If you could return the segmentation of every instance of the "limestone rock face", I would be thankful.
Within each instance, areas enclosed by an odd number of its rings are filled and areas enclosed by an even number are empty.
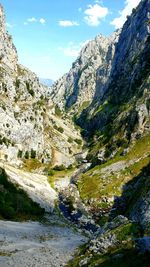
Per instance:
[[[15,168],[14,167],[3,164],[0,163],[0,167],[3,168],[4,166],[5,170],[5,171],[8,176],[8,180],[12,183],[16,185],[16,184],[25,191],[34,202],[38,203],[41,207],[45,209],[46,212],[52,212],[54,208],[56,199],[57,199],[57,194],[54,189],[52,189],[47,180],[47,177],[43,175],[26,172]]]
[[[6,31],[5,26],[5,17],[3,9],[3,8],[0,4],[0,67],[3,63],[4,64],[6,69],[9,69],[13,71],[16,71],[17,67],[17,62],[18,58],[16,49],[13,43],[12,38]]]
[[[73,125],[66,120],[66,123],[60,117],[55,115],[55,108],[53,102],[49,99],[50,89],[39,82],[39,78],[32,72],[18,63],[18,59],[17,52],[10,35],[6,32],[5,25],[5,15],[2,7],[0,5],[0,159],[19,166],[24,158],[36,157],[36,159],[45,163],[71,165],[75,160],[72,154],[76,154],[79,151],[76,143],[72,144],[68,142],[68,138],[79,139],[81,138],[78,132],[74,129]],[[70,155],[70,153],[72,156],[72,160]]]
[[[110,72],[112,60],[114,55],[115,45],[118,39],[119,31],[114,33],[111,37],[107,38],[101,35],[99,35],[93,40],[87,43],[82,49],[79,56],[76,61],[72,65],[70,71],[57,81],[52,87],[52,91],[51,96],[53,100],[61,109],[68,108],[74,109],[76,113],[89,105],[94,97],[98,85],[106,83],[108,77]],[[103,95],[103,89],[99,94]]]
[[[100,82],[97,86],[97,93],[90,106],[81,115],[78,121],[87,131],[96,130],[102,131],[109,127],[112,132],[111,138],[113,136],[113,132],[117,132],[121,130],[127,138],[134,138],[135,134],[149,130],[149,109],[150,71],[149,73],[150,65],[149,66],[150,58],[150,36],[149,25],[150,21],[149,17],[150,11],[150,0],[146,1],[141,1],[138,7],[133,12],[124,25],[120,34],[119,39],[116,45],[113,60],[111,65],[112,67],[109,73],[109,76],[104,84]],[[99,69],[97,80],[101,78],[101,72]],[[126,125],[126,128],[122,125]]]

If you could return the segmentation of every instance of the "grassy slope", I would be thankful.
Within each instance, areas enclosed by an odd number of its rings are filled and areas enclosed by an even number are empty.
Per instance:
[[[122,186],[134,177],[138,175],[143,167],[148,165],[150,161],[150,134],[138,140],[135,144],[130,150],[128,154],[124,156],[117,155],[106,163],[95,167],[79,177],[78,186],[83,201],[87,202],[93,198],[97,199],[98,205],[103,205],[100,198],[107,197],[111,197],[116,195],[120,195],[122,191]],[[122,164],[122,167],[118,172],[117,167],[115,171],[113,169],[114,164],[118,164],[116,163]],[[110,167],[108,169],[105,167]],[[110,170],[112,166],[112,171]],[[106,172],[105,169],[106,168]]]
[[[102,235],[103,239],[108,238],[111,234],[115,236],[117,241],[106,250],[108,251],[98,254],[93,251],[89,250],[89,244],[82,246],[76,255],[75,259],[68,264],[67,267],[76,267],[80,266],[80,263],[83,260],[88,259],[88,260],[87,264],[81,266],[85,266],[92,267],[96,266],[107,267],[139,267],[144,266],[142,267],[147,267],[150,265],[148,264],[150,257],[150,255],[144,253],[142,254],[138,254],[134,247],[134,239],[140,237],[141,235],[140,229],[138,225],[134,223],[129,222],[114,228],[116,229],[106,231],[106,233]]]

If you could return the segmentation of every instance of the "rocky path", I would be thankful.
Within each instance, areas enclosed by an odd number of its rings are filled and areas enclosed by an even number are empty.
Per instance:
[[[54,267],[65,266],[67,262],[71,259],[77,248],[86,241],[86,238],[81,234],[75,231],[71,228],[62,224],[56,224],[56,220],[60,221],[60,217],[54,219],[52,223],[48,225],[44,225],[37,222],[24,222],[24,223],[5,221],[0,221],[0,267]]]

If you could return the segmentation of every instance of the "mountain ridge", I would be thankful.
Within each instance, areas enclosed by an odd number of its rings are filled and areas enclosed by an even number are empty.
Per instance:
[[[18,64],[16,51],[11,41],[3,26],[1,32],[2,52],[5,52],[0,63],[0,80],[1,84],[0,109],[1,117],[0,126],[0,155],[2,175],[5,169],[9,181],[25,190],[36,201],[43,202],[46,197],[45,205],[51,202],[54,207],[54,212],[63,214],[66,219],[78,227],[79,231],[84,231],[89,237],[87,244],[80,248],[74,259],[66,266],[70,267],[87,266],[92,267],[97,266],[132,267],[149,266],[150,238],[150,23],[150,0],[142,0],[139,5],[128,18],[121,31],[115,32],[110,39],[100,35],[93,41],[87,44],[81,51],[80,55],[73,64],[72,69],[53,85],[51,94],[47,87],[40,84],[36,75]],[[0,8],[1,16],[0,24],[4,26],[4,14]],[[5,184],[1,183],[0,190],[5,195]],[[7,208],[12,211],[13,200]],[[48,181],[51,186],[47,192]],[[43,179],[45,186],[43,187],[41,179]],[[35,178],[38,172],[39,180]],[[41,186],[35,185],[34,180]],[[50,197],[49,191],[53,192]]]
[[[107,78],[109,71],[111,67],[111,62],[113,57],[115,44],[117,42],[119,34],[118,30],[109,37],[105,37],[100,34],[96,36],[94,40],[90,41],[82,48],[79,56],[76,60],[72,65],[72,67],[68,73],[63,76],[57,81],[54,84],[51,89],[52,90],[51,97],[55,104],[56,104],[63,110],[67,109],[72,109],[77,113],[78,108],[82,109],[83,108],[90,104],[95,94],[96,86],[96,78],[97,80],[96,74],[99,69],[103,70],[104,74],[102,74],[101,82],[103,83]]]
[[[68,121],[64,122],[59,111],[55,109],[53,102],[49,99],[50,89],[46,86],[41,84],[36,74],[30,71],[30,70],[19,64],[18,59],[17,51],[14,45],[11,36],[6,32],[4,11],[1,5],[0,10],[0,40],[1,44],[0,49],[1,58],[0,63],[0,91],[1,95],[0,100],[0,147],[1,145],[0,154],[0,158],[1,160],[10,162],[15,165],[21,166],[25,160],[37,160],[38,164],[43,162],[53,165],[60,165],[62,164],[68,166],[76,161],[74,155],[71,159],[70,154],[75,154],[79,151],[78,144],[74,141],[73,145],[67,141],[69,138],[76,139],[81,139],[79,132],[73,126],[72,122]],[[73,129],[74,133],[74,138],[69,128]],[[66,128],[65,122],[69,126]]]

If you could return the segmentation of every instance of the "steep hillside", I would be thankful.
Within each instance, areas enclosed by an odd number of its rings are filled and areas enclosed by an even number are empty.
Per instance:
[[[99,147],[103,147],[106,152],[106,156],[111,156],[111,151],[117,150],[118,143],[121,142],[128,146],[127,144],[143,135],[148,134],[150,129],[150,121],[149,117],[150,107],[149,105],[150,101],[150,75],[149,71],[150,67],[150,38],[149,21],[150,1],[141,1],[140,5],[133,12],[124,25],[117,44],[111,72],[108,81],[105,85],[105,92],[103,97],[95,99],[87,110],[84,110],[77,122],[85,128],[85,136],[95,136],[96,144],[99,143]],[[101,92],[101,86],[97,89]]]
[[[31,220],[36,219],[36,220],[43,216],[44,212],[44,209],[40,208],[38,204],[32,201],[25,192],[15,185],[10,181],[8,176],[5,171],[5,170],[0,167],[0,219],[18,220],[33,219]]]
[[[74,154],[76,154],[80,149],[76,141],[81,139],[79,132],[74,127],[72,123],[66,118],[66,120],[62,120],[62,115],[59,109],[55,107],[53,103],[49,98],[49,88],[41,84],[40,83],[36,75],[29,70],[19,64],[16,49],[13,44],[11,36],[6,32],[5,25],[5,18],[3,8],[0,6],[0,159],[16,165],[22,164],[22,161],[31,159],[39,162],[55,165],[60,165],[62,164],[68,166],[75,162]]]
[[[59,106],[62,110],[65,109],[70,110],[70,114],[75,115],[80,114],[82,110],[89,106],[95,95],[97,86],[105,84],[108,78],[111,69],[111,65],[112,61],[114,55],[115,45],[118,39],[119,31],[113,34],[109,38],[99,35],[94,40],[89,42],[85,45],[81,51],[79,56],[76,61],[72,65],[72,67],[68,73],[66,74],[52,86],[51,91],[52,89],[51,97],[55,104]],[[101,90],[100,94],[103,94],[103,90]]]
[[[122,29],[108,38],[99,35],[92,41],[85,45],[77,59],[73,64],[71,70],[53,85],[50,90],[45,86],[40,84],[35,74],[18,64],[17,53],[10,37],[4,28],[4,16],[2,6],[0,10],[0,23],[1,27],[0,38],[1,45],[0,78],[0,155],[2,174],[6,174],[9,181],[25,190],[34,202],[38,203],[48,211],[54,208],[55,204],[68,220],[77,225],[80,230],[84,229],[91,239],[87,244],[80,248],[75,258],[67,266],[138,267],[142,266],[148,267],[150,258],[150,0],[142,0],[137,8],[133,10],[132,15],[128,17]],[[4,206],[5,191],[9,191],[4,186],[6,181],[2,181],[0,189],[3,194],[2,201]],[[80,127],[84,140],[84,142],[78,129]],[[24,169],[22,170],[17,169],[16,165]],[[14,206],[13,200],[9,205]],[[43,172],[43,174],[36,174],[36,172]],[[77,122],[77,126],[72,121]]]
[[[137,8],[128,19],[124,25],[117,44],[110,76],[105,89],[104,97],[95,99],[87,110],[83,112],[78,120],[79,124],[85,127],[84,133],[87,138],[88,136],[89,152],[87,159],[91,161],[93,166],[98,165],[87,173],[80,177],[78,185],[80,193],[85,201],[95,198],[93,202],[97,205],[109,207],[109,202],[113,202],[113,197],[121,193],[122,186],[129,180],[140,173],[141,168],[145,167],[149,162],[150,143],[149,145],[150,134],[150,45],[149,21],[150,1],[142,1]],[[104,204],[106,196],[108,203]]]

